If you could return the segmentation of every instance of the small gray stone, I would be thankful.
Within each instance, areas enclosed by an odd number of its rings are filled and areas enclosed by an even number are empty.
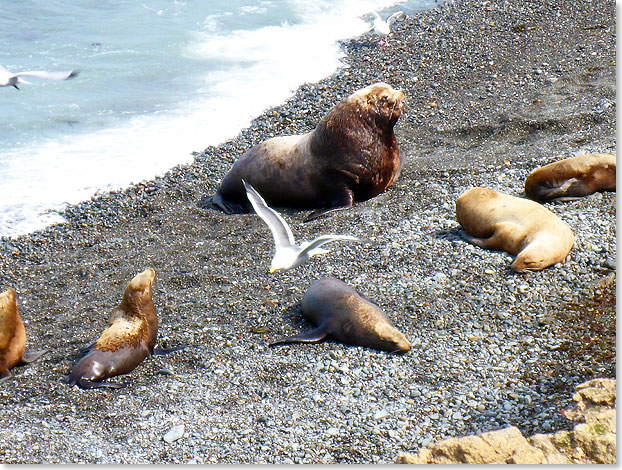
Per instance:
[[[172,427],[163,437],[163,440],[167,442],[167,443],[171,443],[181,438],[183,435],[185,431],[185,426],[186,425],[182,424],[181,425],[177,425]]]

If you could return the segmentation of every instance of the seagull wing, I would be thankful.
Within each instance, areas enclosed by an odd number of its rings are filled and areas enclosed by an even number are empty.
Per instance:
[[[39,78],[51,80],[64,80],[75,77],[79,74],[79,71],[71,70],[73,71],[57,72],[33,71],[19,72],[12,75],[19,77],[26,76]]]
[[[281,216],[267,205],[259,193],[249,184],[242,180],[246,190],[248,198],[256,212],[268,226],[272,232],[276,247],[289,247],[295,245],[294,237],[288,225]]]
[[[300,257],[307,253],[310,257],[312,251],[327,243],[334,241],[340,240],[357,241],[362,241],[358,238],[353,236],[343,235],[323,235],[317,237],[301,250],[298,255]]]
[[[398,11],[389,16],[386,22],[387,22],[388,25],[392,25],[395,21],[399,21],[403,20],[406,15],[403,11]]]
[[[374,31],[379,34],[386,34],[385,31],[387,30],[388,26],[378,13],[374,11],[375,18],[373,22]]]

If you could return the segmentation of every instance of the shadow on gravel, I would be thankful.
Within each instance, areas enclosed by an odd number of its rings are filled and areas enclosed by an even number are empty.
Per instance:
[[[440,230],[435,231],[434,234],[436,238],[441,239],[455,241],[461,241],[465,243],[469,243],[462,237],[463,229],[460,227],[455,227],[450,229]]]

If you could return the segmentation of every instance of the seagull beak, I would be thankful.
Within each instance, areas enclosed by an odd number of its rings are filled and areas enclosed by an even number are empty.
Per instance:
[[[278,270],[275,268],[271,267],[269,271],[272,275],[274,273]]]

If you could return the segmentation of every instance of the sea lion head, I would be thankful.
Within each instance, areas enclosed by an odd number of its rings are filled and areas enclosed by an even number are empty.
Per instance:
[[[400,117],[405,99],[404,93],[400,90],[396,90],[386,83],[379,82],[368,86],[354,93],[349,99],[357,102],[362,110],[373,116],[377,126],[381,128],[392,128]]]
[[[152,295],[152,287],[155,277],[155,270],[149,268],[134,277],[128,284],[124,293],[122,303],[126,308],[126,312],[132,314],[139,314],[143,311],[144,307],[149,307],[153,308]]]
[[[394,353],[406,353],[411,349],[411,345],[404,335],[390,324],[383,322],[378,322],[373,325],[373,330],[378,342],[378,349],[380,349]]]
[[[0,317],[7,315],[12,312],[13,312],[17,309],[16,304],[16,294],[14,289],[11,288],[6,291],[0,294]]]

